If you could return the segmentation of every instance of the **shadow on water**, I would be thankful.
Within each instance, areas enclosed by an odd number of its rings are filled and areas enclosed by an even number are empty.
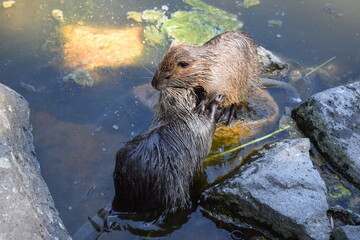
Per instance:
[[[167,213],[158,211],[138,213],[126,213],[112,212],[110,205],[104,208],[99,210],[97,214],[88,220],[72,237],[76,240],[105,239],[122,239],[131,236],[137,236],[141,239],[181,239],[192,238],[195,231],[197,235],[196,239],[209,239],[209,235],[213,239],[260,239],[264,240],[268,239],[272,239],[264,233],[253,228],[243,226],[235,225],[231,223],[219,220],[210,215],[197,204],[193,208],[177,210],[175,213]],[[214,227],[209,229],[209,225]]]
[[[59,50],[51,47],[59,24],[51,15],[52,9],[61,9],[66,19],[71,23],[118,28],[131,25],[126,18],[127,11],[142,11],[167,4],[170,12],[187,9],[181,0],[170,4],[166,1],[107,1],[80,0],[80,1],[17,0],[14,6],[8,9],[0,8],[0,81],[22,94],[30,103],[34,140],[37,156],[41,166],[42,174],[49,187],[58,210],[69,232],[77,239],[132,239],[137,238],[189,239],[263,239],[268,237],[255,229],[244,226],[236,226],[214,219],[198,206],[166,216],[160,213],[153,219],[143,218],[139,215],[109,214],[109,205],[96,213],[101,206],[106,206],[113,198],[112,172],[114,165],[114,155],[124,142],[144,129],[149,125],[153,114],[150,108],[145,107],[133,93],[134,87],[149,83],[157,63],[166,49],[157,49],[133,66],[100,71],[102,77],[108,80],[92,87],[83,87],[71,82],[62,82],[65,73],[53,58],[59,57]],[[261,45],[288,58],[295,59],[304,64],[292,63],[296,71],[286,77],[284,81],[292,82],[295,87],[301,91],[303,101],[313,93],[332,87],[359,80],[360,48],[359,16],[360,6],[357,0],[341,2],[335,0],[303,1],[293,2],[282,0],[261,1],[259,6],[243,9],[234,1],[221,2],[212,0],[206,2],[236,15],[245,22],[244,29]],[[262,146],[263,142],[226,156],[205,169],[205,182],[212,182],[235,168],[249,152]],[[311,76],[312,82],[296,81],[299,72],[304,73],[308,71],[307,66],[315,66],[336,55],[336,60]],[[280,116],[286,113],[285,107],[294,107],[296,104],[290,100],[287,93],[280,89],[269,89],[280,107]],[[360,200],[356,196],[352,198],[330,200],[334,204],[338,203],[360,209]],[[283,21],[282,27],[268,27],[268,21],[274,19]],[[325,180],[329,182],[332,171],[323,166],[320,170],[325,174]],[[331,11],[322,6],[329,2],[338,12]],[[263,135],[277,127],[278,122],[260,134]],[[355,193],[356,189],[348,188]]]

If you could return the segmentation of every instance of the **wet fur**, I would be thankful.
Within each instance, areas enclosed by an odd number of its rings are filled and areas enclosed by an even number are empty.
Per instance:
[[[202,46],[178,44],[170,47],[169,51],[165,55],[161,61],[153,78],[152,83],[153,87],[159,90],[169,87],[195,88],[201,86],[207,94],[206,99],[211,100],[218,94],[224,95],[224,101],[222,106],[226,106],[247,102],[249,94],[257,87],[261,85],[259,69],[259,62],[256,45],[245,33],[238,31],[229,31],[213,38]]]
[[[190,201],[189,189],[192,183],[194,174],[200,167],[202,162],[209,153],[215,129],[214,113],[218,103],[214,104],[204,113],[197,115],[193,110],[199,101],[198,97],[191,89],[173,88],[166,88],[161,91],[159,103],[156,108],[156,114],[149,128],[128,142],[117,152],[115,169],[113,175],[115,187],[115,197],[113,201],[113,209],[119,211],[134,211],[161,208],[173,210],[177,207],[185,207]]]

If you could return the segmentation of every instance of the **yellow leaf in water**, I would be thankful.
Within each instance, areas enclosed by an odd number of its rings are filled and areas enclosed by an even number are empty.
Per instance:
[[[81,68],[91,71],[97,68],[104,68],[108,67],[113,68],[130,65],[134,64],[141,55],[144,47],[142,34],[143,30],[141,27],[132,27],[120,29],[100,28],[75,25],[68,25],[61,28],[61,33],[64,38],[63,57],[64,67],[72,69]]]
[[[3,2],[3,6],[4,8],[8,8],[12,7],[13,4],[14,6],[15,2],[16,1],[5,1]]]

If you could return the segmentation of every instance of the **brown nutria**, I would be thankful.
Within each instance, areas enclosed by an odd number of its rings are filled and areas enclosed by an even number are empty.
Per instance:
[[[129,141],[117,152],[115,169],[113,176],[115,188],[115,195],[112,206],[115,211],[136,211],[162,208],[173,211],[176,207],[185,207],[190,201],[189,189],[192,183],[194,174],[200,167],[202,162],[209,153],[216,125],[215,112],[223,98],[219,94],[211,104],[207,106],[206,111],[200,114],[194,112],[195,107],[201,100],[192,89],[176,88],[169,87],[160,91],[160,98],[154,118],[149,128]]]
[[[202,87],[205,91],[207,96],[205,99],[210,100],[219,93],[225,98],[222,106],[229,106],[232,104],[239,104],[247,101],[249,95],[253,89],[260,85],[259,61],[258,57],[256,44],[244,33],[240,31],[228,31],[213,38],[201,46],[180,44],[171,46],[169,50],[162,59],[156,71],[152,80],[153,87],[159,90],[169,87],[174,87],[193,88]]]

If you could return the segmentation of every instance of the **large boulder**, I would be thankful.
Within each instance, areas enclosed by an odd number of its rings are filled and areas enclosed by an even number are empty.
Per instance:
[[[12,90],[0,84],[0,239],[71,239],[63,224],[55,207],[47,186],[40,174],[40,167],[35,155],[31,131],[32,129],[29,120],[29,109],[28,104],[24,98]]]
[[[351,84],[330,89],[316,94],[309,98],[308,100],[292,111],[292,115],[298,126],[306,136],[310,138],[318,150],[331,165],[357,186],[360,186],[360,94],[360,82],[356,82]]]
[[[305,139],[286,140],[269,145],[267,148],[255,153],[256,160],[237,169],[225,180],[204,191],[202,198],[203,205],[211,214],[221,218],[231,219],[242,224],[245,218],[270,227],[285,238],[294,239],[329,239],[330,227],[326,214],[328,207],[326,199],[326,186],[319,173],[314,167],[309,157],[310,141]]]

